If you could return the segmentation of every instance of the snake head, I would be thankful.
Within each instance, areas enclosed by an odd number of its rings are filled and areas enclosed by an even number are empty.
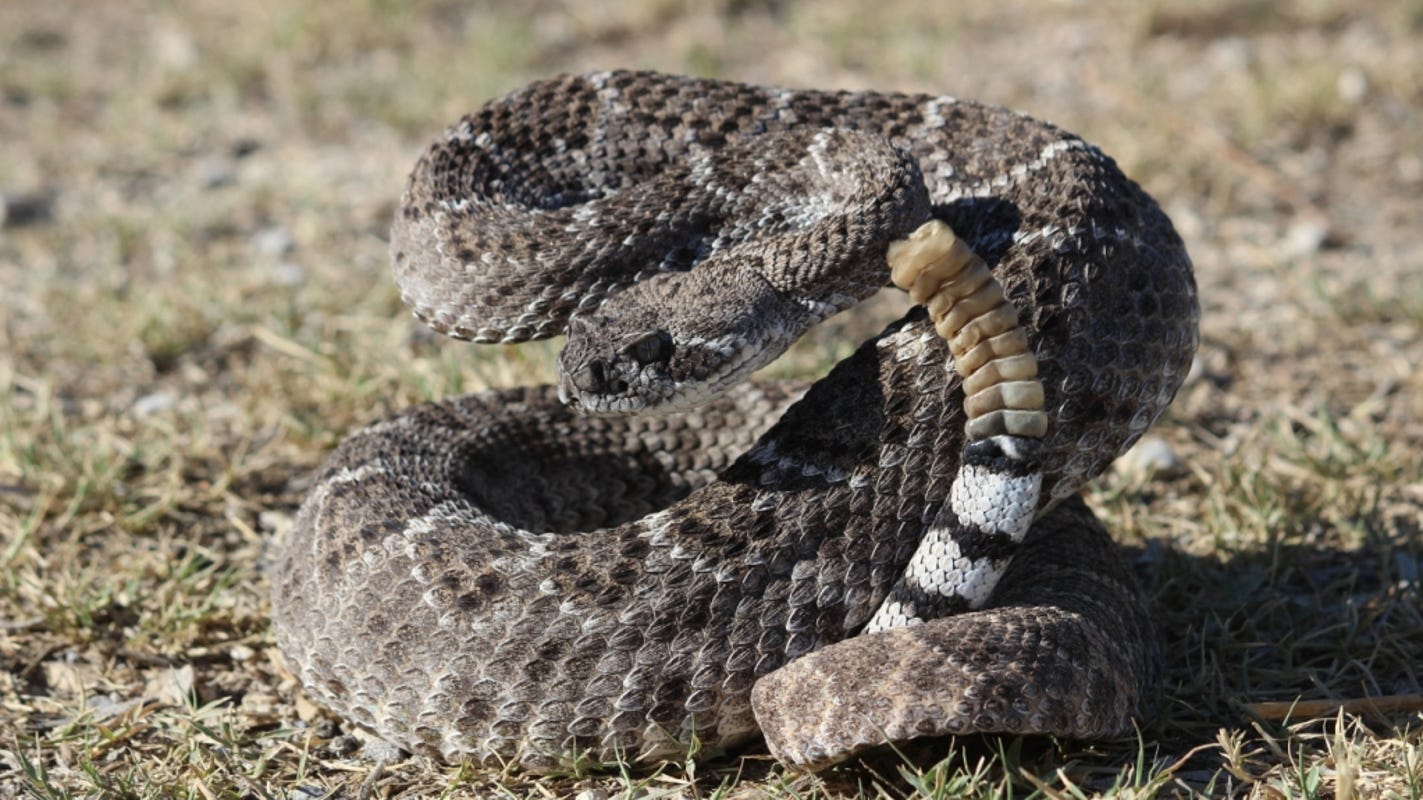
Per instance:
[[[561,400],[585,413],[602,414],[679,411],[705,403],[778,356],[817,319],[805,307],[785,298],[757,274],[707,262],[688,272],[668,273],[640,282],[608,298],[598,308],[570,317],[567,343],[559,358]]]

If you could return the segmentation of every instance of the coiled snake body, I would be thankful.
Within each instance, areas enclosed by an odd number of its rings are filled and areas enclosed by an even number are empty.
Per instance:
[[[1012,112],[946,97],[783,90],[646,73],[611,72],[537,82],[468,115],[420,158],[392,230],[392,258],[407,303],[436,330],[477,341],[517,341],[569,332],[559,386],[504,390],[414,407],[350,436],[327,461],[274,569],[274,615],[278,642],[310,693],[342,715],[411,751],[547,770],[577,761],[650,758],[731,748],[763,732],[776,756],[814,768],[881,741],[952,732],[1005,731],[1096,737],[1123,733],[1154,678],[1156,652],[1150,620],[1108,537],[1075,493],[1153,423],[1177,391],[1197,342],[1195,283],[1181,242],[1158,207],[1099,150],[1052,126]],[[936,300],[916,308],[808,388],[743,379],[811,325],[887,284],[886,251],[932,219],[944,221],[993,273],[978,272],[1015,331],[1044,433],[1002,426],[1019,400],[965,406],[963,383],[973,323],[944,325]],[[999,353],[986,381],[1010,381]],[[988,430],[964,434],[970,419],[992,420]]]

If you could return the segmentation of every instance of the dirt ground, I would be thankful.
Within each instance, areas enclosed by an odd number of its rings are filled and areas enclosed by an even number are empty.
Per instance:
[[[1222,0],[1005,0],[990,4],[770,0],[454,2],[105,2],[0,0],[0,667],[0,797],[449,797],[1080,796],[1423,797],[1423,251],[1423,2]],[[264,565],[324,454],[357,425],[412,402],[490,387],[550,381],[556,344],[477,348],[434,338],[402,309],[388,272],[384,238],[405,174],[426,141],[483,100],[540,76],[621,65],[787,85],[945,92],[1011,106],[1054,121],[1099,144],[1163,203],[1190,247],[1203,300],[1202,345],[1189,382],[1149,439],[1087,492],[1131,556],[1156,608],[1169,653],[1160,706],[1135,739],[1093,744],[993,738],[931,743],[813,778],[782,771],[763,754],[635,772],[536,779],[404,758],[377,766],[346,728],[305,700],[271,643]],[[815,376],[893,312],[871,308],[826,325],[773,370]],[[1268,704],[1302,701],[1291,716]]]

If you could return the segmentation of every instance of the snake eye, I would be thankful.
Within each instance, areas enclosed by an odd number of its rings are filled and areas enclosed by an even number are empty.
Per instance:
[[[656,330],[639,337],[623,347],[622,352],[642,365],[669,360],[674,350],[674,344],[670,334],[663,330]]]

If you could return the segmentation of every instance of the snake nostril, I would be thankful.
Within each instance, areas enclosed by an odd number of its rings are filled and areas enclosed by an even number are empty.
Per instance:
[[[574,372],[569,376],[573,384],[581,391],[591,393],[598,393],[603,392],[607,384],[606,367],[601,361],[594,360]]]

